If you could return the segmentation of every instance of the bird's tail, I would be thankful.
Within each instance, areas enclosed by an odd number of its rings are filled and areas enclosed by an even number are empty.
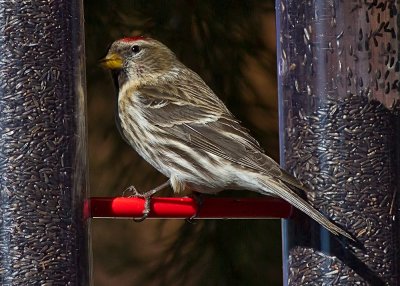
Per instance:
[[[269,194],[271,193],[275,194],[283,199],[313,219],[324,227],[332,233],[336,235],[342,235],[353,241],[355,240],[350,234],[338,226],[333,223],[311,205],[292,190],[288,185],[283,182],[277,179],[263,177],[258,179],[258,181],[262,187],[261,192]],[[300,188],[304,190],[304,187]]]

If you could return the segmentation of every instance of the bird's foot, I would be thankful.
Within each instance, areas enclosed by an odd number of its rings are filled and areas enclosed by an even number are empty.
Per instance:
[[[152,196],[169,185],[169,179],[168,181],[157,187],[151,190],[144,193],[142,193],[138,192],[136,188],[133,186],[128,187],[123,193],[124,197],[126,193],[130,193],[132,194],[127,197],[136,197],[143,198],[144,200],[144,206],[142,214],[142,217],[133,219],[136,222],[141,222],[145,220],[148,216],[151,210],[151,200]]]
[[[140,194],[135,187],[135,186],[132,185],[132,186],[127,187],[122,193],[122,197],[126,197],[130,198],[128,197],[140,196]]]

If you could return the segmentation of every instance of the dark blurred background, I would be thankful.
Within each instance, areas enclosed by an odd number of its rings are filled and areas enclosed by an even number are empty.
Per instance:
[[[120,137],[114,123],[116,97],[110,75],[98,66],[97,60],[104,56],[109,45],[118,38],[135,35],[148,35],[161,41],[172,49],[184,63],[198,73],[260,142],[270,156],[278,161],[278,126],[276,80],[274,1],[225,1],[213,1],[177,0],[173,1],[85,0],[85,7],[89,138],[90,180],[91,196],[120,196],[125,188],[133,184],[140,190],[145,191],[162,183],[166,180],[135,153]],[[92,222],[94,281],[95,286],[114,285],[124,286],[138,285],[282,285],[280,221],[274,220],[199,221],[193,224],[177,220],[148,220],[139,224],[129,220],[105,220],[97,219]],[[234,192],[224,191],[220,196],[255,196],[251,192]],[[173,195],[168,189],[163,195]]]

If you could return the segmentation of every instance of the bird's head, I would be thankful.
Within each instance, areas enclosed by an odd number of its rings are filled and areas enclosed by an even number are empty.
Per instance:
[[[118,81],[118,85],[121,86],[125,81],[130,80],[136,81],[149,80],[159,77],[172,69],[174,64],[179,63],[176,58],[175,54],[160,42],[148,37],[137,36],[135,37],[129,37],[120,39],[112,43],[105,57],[100,60],[100,64],[104,67],[112,71],[115,79]]]

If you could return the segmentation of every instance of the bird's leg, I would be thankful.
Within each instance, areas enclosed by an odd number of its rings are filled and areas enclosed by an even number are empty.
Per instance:
[[[147,218],[149,214],[151,209],[150,210],[151,197],[158,192],[166,187],[170,184],[169,180],[154,189],[153,189],[144,193],[142,193],[138,192],[134,186],[131,186],[127,188],[124,192],[124,193],[128,191],[132,193],[132,196],[134,196],[142,198],[145,200],[142,218],[134,219],[134,221],[139,222],[143,221]]]

